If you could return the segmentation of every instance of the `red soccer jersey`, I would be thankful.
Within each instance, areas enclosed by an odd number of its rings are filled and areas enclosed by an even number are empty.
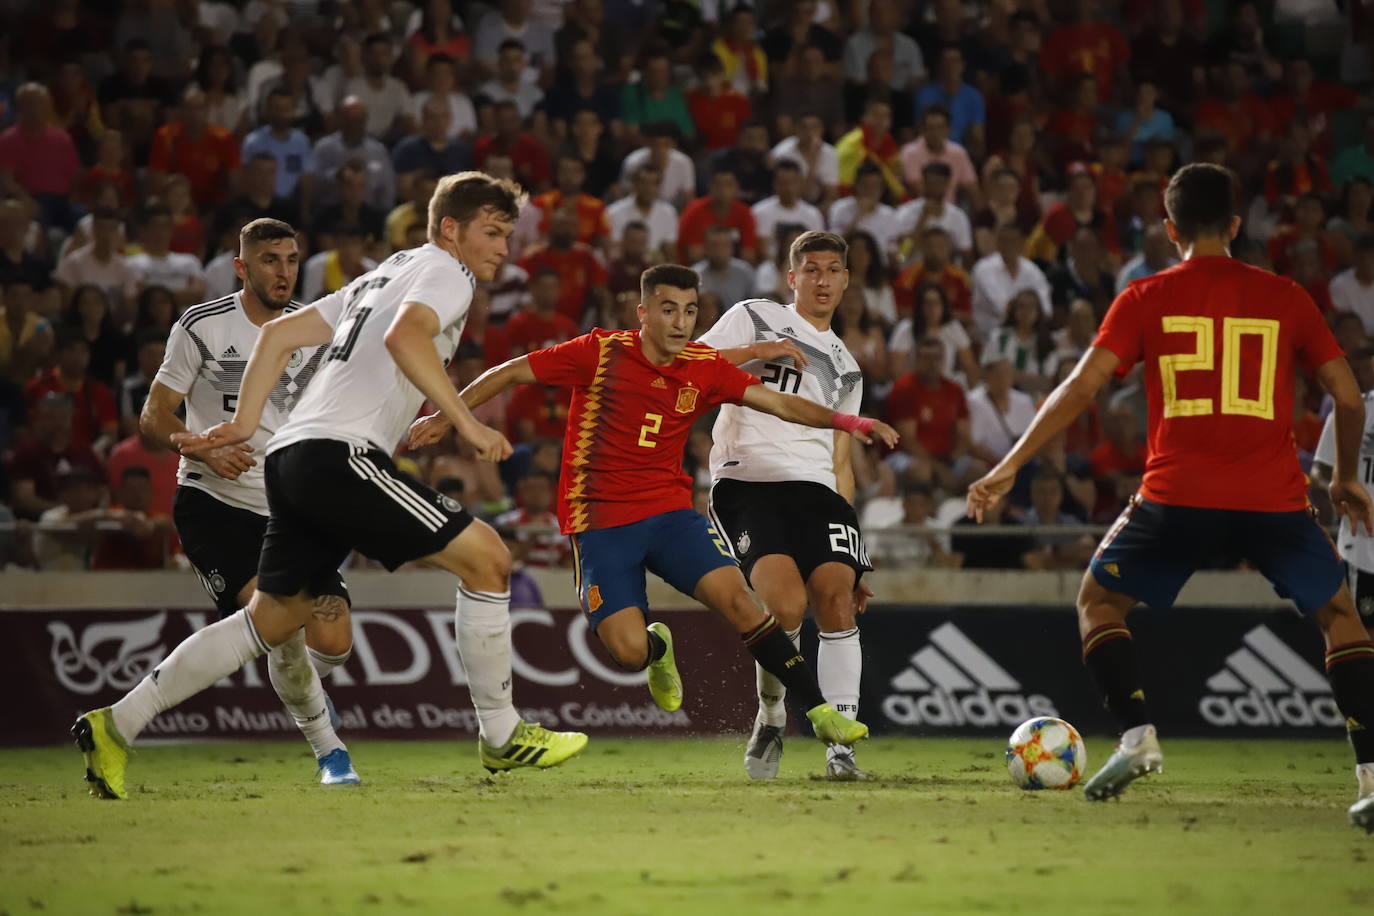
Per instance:
[[[667,366],[653,366],[642,353],[639,331],[596,330],[567,342],[529,355],[529,365],[540,383],[573,388],[560,477],[558,515],[562,533],[569,534],[627,525],[655,515],[692,507],[691,479],[682,468],[684,448],[696,418],[722,403],[741,404],[746,390],[760,380],[723,360],[715,349],[693,341]]]
[[[503,328],[507,345],[518,355],[523,355],[570,340],[578,334],[577,325],[565,316],[556,312],[552,316],[544,317],[533,311],[520,311]]]
[[[557,311],[576,324],[580,323],[593,288],[606,286],[609,278],[605,267],[588,246],[576,242],[571,249],[559,250],[547,247],[523,258],[518,265],[534,278],[543,268],[549,268],[558,273],[561,281]]]
[[[712,209],[710,197],[702,197],[691,202],[685,207],[679,220],[678,241],[680,246],[703,245],[707,230],[720,224],[732,229],[741,252],[752,254],[756,248],[756,227],[751,208],[739,200],[733,202],[725,219],[720,219]]]
[[[1305,508],[1307,485],[1294,448],[1292,421],[1295,372],[1300,367],[1310,371],[1343,354],[1310,297],[1295,282],[1225,257],[1196,257],[1132,284],[1116,298],[1102,324],[1094,344],[1112,351],[1121,359],[1120,374],[1143,360],[1147,387],[1149,453],[1141,495],[1164,504],[1209,508],[1278,512]]]

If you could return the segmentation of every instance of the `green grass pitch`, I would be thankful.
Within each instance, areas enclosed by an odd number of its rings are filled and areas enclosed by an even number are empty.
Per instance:
[[[56,748],[0,751],[0,914],[97,914],[535,913],[582,914],[930,913],[1329,914],[1374,912],[1374,839],[1348,826],[1344,809],[1353,799],[1353,765],[1343,742],[1165,741],[1166,773],[1135,784],[1120,801],[1090,806],[1078,792],[1023,792],[1010,785],[995,740],[879,738],[861,746],[860,762],[883,779],[872,784],[832,784],[810,778],[823,759],[817,743],[789,738],[780,780],[751,784],[742,772],[740,739],[602,740],[594,738],[586,753],[562,769],[488,777],[476,764],[474,742],[359,742],[351,750],[367,784],[356,790],[314,786],[308,754],[299,742],[147,747],[132,761],[128,802],[99,802],[86,796],[76,751]],[[1111,744],[1089,740],[1089,766],[1103,761]]]

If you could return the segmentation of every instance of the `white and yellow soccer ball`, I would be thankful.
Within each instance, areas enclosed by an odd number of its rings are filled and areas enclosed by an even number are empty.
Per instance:
[[[1023,722],[1011,735],[1005,755],[1011,779],[1019,787],[1026,790],[1053,789],[1069,789],[1080,781],[1086,766],[1086,749],[1081,736],[1073,726],[1064,720],[1052,717],[1036,717]]]

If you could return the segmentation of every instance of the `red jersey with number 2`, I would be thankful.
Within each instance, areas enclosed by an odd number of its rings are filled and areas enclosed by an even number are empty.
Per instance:
[[[721,403],[741,404],[747,388],[760,380],[724,360],[714,348],[692,342],[667,366],[654,366],[642,353],[639,331],[594,331],[527,356],[536,379],[543,384],[573,388],[565,438],[559,492],[558,516],[562,533],[571,534],[626,525],[659,514],[692,507],[691,479],[683,470],[684,449],[695,420]]]
[[[1223,509],[1277,512],[1301,510],[1307,506],[1307,482],[1299,464],[1292,433],[1295,375],[1299,367],[1309,371],[1344,355],[1309,295],[1294,282],[1227,257],[1193,257],[1174,267],[1133,283],[1115,299],[1094,342],[1120,357],[1119,375],[1143,361],[1148,400],[1148,458],[1141,496],[1163,504]]]

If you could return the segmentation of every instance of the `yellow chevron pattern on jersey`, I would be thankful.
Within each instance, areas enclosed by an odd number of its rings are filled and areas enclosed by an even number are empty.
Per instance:
[[[588,461],[600,415],[602,393],[609,365],[609,351],[614,344],[624,344],[633,340],[633,333],[628,331],[600,338],[597,367],[592,380],[585,390],[583,412],[578,422],[578,435],[569,463],[574,472],[566,497],[569,513],[569,524],[574,534],[586,530],[588,523],[588,508],[583,498],[586,484],[586,472],[584,468]]]

